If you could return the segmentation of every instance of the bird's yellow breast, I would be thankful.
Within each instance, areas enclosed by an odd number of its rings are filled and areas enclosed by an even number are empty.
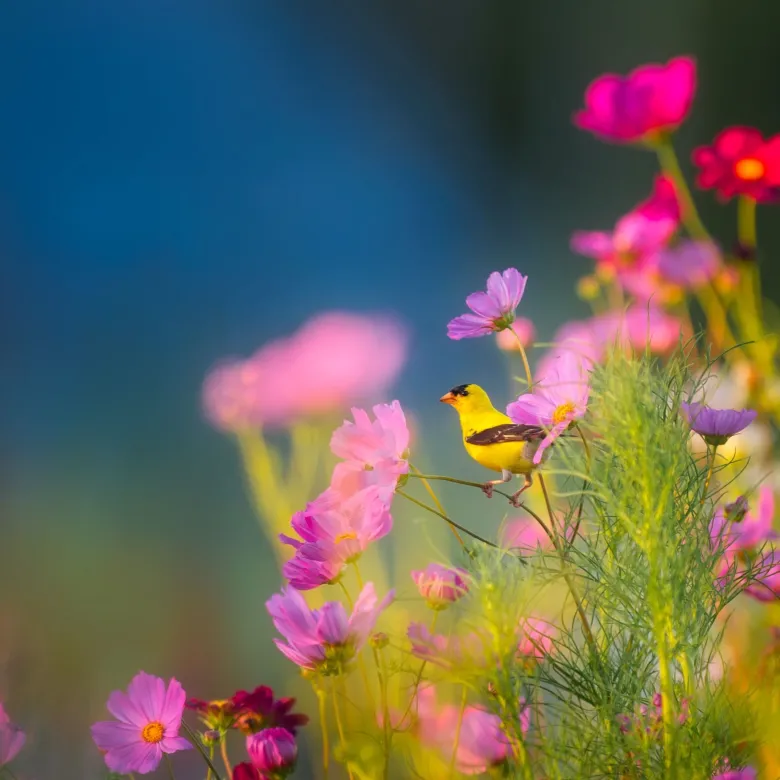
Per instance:
[[[474,460],[487,469],[499,472],[506,470],[518,474],[526,474],[533,470],[534,466],[532,460],[534,447],[527,442],[509,442],[486,445],[473,445],[465,441],[466,437],[464,434],[464,446],[467,452]]]

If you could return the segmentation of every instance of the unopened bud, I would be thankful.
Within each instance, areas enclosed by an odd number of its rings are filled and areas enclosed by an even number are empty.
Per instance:
[[[597,298],[600,293],[601,286],[599,280],[594,276],[590,275],[581,278],[577,283],[577,287],[576,289],[578,297],[584,300],[593,300]]]
[[[747,498],[743,495],[738,497],[735,501],[726,505],[724,510],[727,520],[738,523],[743,520],[749,509]]]
[[[208,747],[213,746],[217,744],[221,741],[222,736],[220,732],[214,729],[210,729],[202,733],[201,738],[204,745]]]
[[[383,632],[376,632],[371,635],[369,639],[369,643],[372,648],[378,649],[382,649],[389,644],[389,638],[387,634]]]

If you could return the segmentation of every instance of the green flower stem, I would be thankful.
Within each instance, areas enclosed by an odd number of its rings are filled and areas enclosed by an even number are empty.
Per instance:
[[[317,684],[314,687],[318,702],[319,717],[321,729],[322,751],[322,756],[323,778],[327,780],[329,772],[329,740],[326,707],[326,701],[327,695],[324,689]]]
[[[209,748],[209,758],[211,762],[213,762],[214,756],[214,748],[212,743]],[[210,766],[207,766],[206,780],[210,780],[212,774]],[[132,780],[132,776],[131,779]]]
[[[376,666],[380,690],[380,696],[383,720],[382,724],[383,728],[383,769],[382,776],[383,780],[388,780],[389,775],[390,755],[393,735],[388,704],[388,691],[387,686],[388,676],[382,652],[373,647],[373,653]]]
[[[406,498],[406,499],[445,520],[450,525],[456,528],[477,540],[489,546],[498,549],[497,545],[478,535],[450,519],[446,514],[442,513],[430,506],[408,494],[401,489],[397,489],[396,493]]]
[[[672,143],[670,137],[664,137],[653,146],[657,155],[660,167],[673,181],[682,207],[682,220],[688,232],[693,238],[710,241],[712,240],[699,215],[683,172],[680,167],[678,159]]]
[[[532,375],[525,348],[517,332],[510,325],[510,330],[516,339],[523,364],[527,383],[529,393],[532,386]]]
[[[756,216],[756,201],[752,198],[746,196],[742,196],[738,198],[737,209],[737,226],[738,240],[741,246],[750,250],[755,250],[757,243]]]
[[[446,514],[444,509],[436,494],[427,479],[423,476],[421,471],[417,467],[410,463],[410,468],[415,472],[415,476],[420,478],[424,487],[431,497],[435,505],[441,514]],[[455,527],[448,523],[448,526],[458,541],[462,548],[465,548],[465,543]]]
[[[186,722],[182,720],[181,724],[187,735],[204,760],[206,764],[213,774],[216,780],[220,780],[220,776],[213,763],[204,749],[202,745],[199,737],[189,726]]]
[[[455,772],[455,767],[460,738],[467,702],[467,689],[463,685],[461,703],[458,716],[453,750],[450,761],[449,776],[454,778]]]
[[[709,462],[701,499],[700,501],[701,505],[705,502],[712,477],[715,463],[717,450],[719,445],[715,444],[708,447],[709,457]]]
[[[331,692],[334,716],[344,757],[345,763],[350,780],[353,780],[353,775],[346,757],[347,742],[339,708],[335,682],[332,685]],[[343,675],[339,674],[339,678]]]
[[[656,609],[655,632],[659,665],[660,683],[662,698],[662,714],[664,726],[664,756],[667,779],[672,780],[676,777],[675,746],[676,714],[671,667],[666,630],[663,621],[659,619],[661,610]]]
[[[224,765],[227,772],[227,777],[230,778],[232,777],[232,767],[229,758],[227,750],[227,746],[226,733],[220,741],[220,754]]]
[[[166,766],[168,775],[171,780],[175,780],[174,772],[171,760],[169,754],[163,752],[163,756]]]

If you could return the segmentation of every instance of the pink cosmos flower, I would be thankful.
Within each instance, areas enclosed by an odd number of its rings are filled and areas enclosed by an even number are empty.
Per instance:
[[[653,188],[649,197],[634,208],[633,212],[653,221],[670,221],[679,226],[682,213],[679,198],[676,187],[672,178],[665,174],[659,174],[654,178]]]
[[[318,609],[310,609],[303,597],[296,589],[289,587],[274,595],[265,604],[276,628],[285,638],[286,642],[274,638],[275,644],[284,655],[302,668],[316,670],[326,675],[340,673],[366,643],[379,615],[393,600],[395,592],[391,590],[378,605],[373,582],[365,584],[355,603],[351,615],[347,615],[345,608],[340,602],[328,602]]]
[[[343,312],[326,312],[311,319],[290,337],[270,342],[246,360],[230,360],[215,368],[206,378],[203,390],[203,400],[206,416],[216,427],[230,432],[267,427],[284,427],[301,418],[325,414],[348,407],[357,402],[383,393],[396,377],[405,360],[407,340],[405,330],[394,320],[385,317],[357,315]]]
[[[297,744],[294,736],[284,728],[275,727],[265,729],[255,734],[249,735],[246,740],[246,748],[252,764],[259,772],[262,778],[283,778],[294,769],[297,759]]]
[[[455,766],[459,772],[469,775],[483,774],[492,768],[499,767],[511,757],[511,747],[508,738],[504,732],[500,718],[480,707],[469,705],[464,709],[461,717],[460,707],[450,704],[438,707],[434,689],[426,686],[419,691],[417,701],[418,720],[416,730],[421,742],[439,751],[445,760],[450,760],[457,739],[455,751]],[[522,731],[527,731],[530,724],[530,710],[521,704],[519,717]]]
[[[91,730],[94,742],[100,750],[105,752],[104,760],[109,770],[123,774],[134,772],[145,774],[151,772],[159,765],[164,753],[169,754],[192,747],[189,741],[178,735],[185,703],[186,695],[181,685],[175,678],[170,679],[167,689],[163,679],[140,671],[130,682],[126,693],[119,691],[112,692],[107,702],[107,709],[118,720],[94,723]]]
[[[527,318],[517,318],[512,325],[496,334],[496,343],[499,349],[506,351],[519,351],[520,347],[518,343],[518,338],[524,349],[528,347],[534,342],[536,334],[535,327],[532,321]]]
[[[603,74],[588,86],[585,96],[585,109],[576,113],[574,119],[576,125],[608,141],[626,143],[652,140],[660,134],[675,130],[685,119],[691,107],[696,87],[696,62],[688,56],[671,59],[666,65],[652,64],[639,67],[625,77],[613,74]]]
[[[681,410],[692,430],[700,435],[709,443],[715,445],[723,444],[732,436],[743,430],[754,421],[757,416],[757,411],[748,409],[736,410],[719,410],[713,409],[704,404],[695,402],[689,403],[681,402]]]
[[[18,754],[24,746],[27,737],[22,729],[13,723],[8,716],[2,703],[0,701],[0,768],[10,763]]]
[[[457,340],[482,336],[505,329],[513,323],[516,309],[523,296],[528,276],[523,276],[515,268],[508,268],[503,273],[495,272],[491,273],[487,281],[487,291],[473,293],[467,297],[466,303],[472,313],[461,315],[448,323],[448,336],[452,339]]]
[[[392,528],[392,518],[387,504],[374,486],[364,489],[345,499],[332,489],[328,489],[304,509],[294,515],[291,521],[292,528],[300,538],[279,534],[280,541],[295,548],[294,558],[283,565],[283,574],[297,590],[306,590],[337,581],[346,565],[358,559],[370,543],[387,535]]]
[[[712,780],[757,780],[757,771],[752,767],[747,767],[737,770],[731,770],[715,775],[713,775]]]
[[[468,591],[467,573],[464,569],[447,567],[436,563],[431,563],[423,571],[412,571],[411,576],[417,586],[421,596],[426,599],[428,606],[435,610],[441,610],[463,597]]]
[[[441,667],[450,670],[467,667],[474,668],[486,668],[496,662],[492,655],[488,639],[474,632],[460,636],[456,635],[446,636],[432,633],[423,623],[413,622],[408,625],[407,635],[411,643],[411,653],[417,657]]]
[[[551,546],[551,541],[545,532],[537,522],[527,517],[520,517],[507,522],[503,532],[502,545],[511,550],[517,551],[524,555],[532,555],[539,549],[545,550]]]
[[[408,452],[410,436],[404,412],[397,399],[390,404],[380,404],[373,407],[375,418],[373,422],[365,410],[356,408],[352,409],[355,422],[345,421],[333,434],[330,445],[333,453],[345,461],[335,466],[331,483],[335,491],[345,497],[371,485],[376,486],[382,496],[389,502],[400,475],[408,473]]]
[[[688,290],[695,290],[715,278],[721,269],[721,256],[716,246],[709,241],[682,241],[675,246],[661,250],[656,257],[656,266],[659,276],[666,281]]]
[[[516,423],[540,426],[547,429],[548,433],[539,446],[533,458],[534,463],[539,464],[546,449],[576,420],[582,417],[586,412],[589,395],[589,387],[587,381],[587,369],[581,360],[572,352],[562,352],[555,363],[533,388],[533,392],[524,394],[508,405],[506,414]]]
[[[522,658],[540,661],[552,651],[554,640],[557,630],[554,625],[541,618],[535,617],[529,617],[521,621],[518,628],[519,632],[518,655]]]

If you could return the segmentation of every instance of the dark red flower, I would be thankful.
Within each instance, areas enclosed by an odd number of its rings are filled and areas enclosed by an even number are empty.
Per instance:
[[[284,728],[294,734],[298,728],[308,723],[308,715],[290,712],[297,701],[293,698],[282,698],[274,701],[273,690],[266,686],[259,686],[250,692],[242,690],[236,692],[230,700],[233,710],[237,714],[235,726],[245,733],[255,733],[265,728],[278,727]]]
[[[765,141],[759,130],[749,127],[735,126],[723,130],[716,137],[711,146],[703,146],[694,150],[692,160],[700,169],[696,184],[705,189],[715,189],[724,201],[736,195],[746,196],[760,202],[774,202],[780,200],[780,134]]]
[[[261,776],[259,770],[254,767],[251,763],[243,762],[235,766],[232,773],[232,780],[261,780]]]

